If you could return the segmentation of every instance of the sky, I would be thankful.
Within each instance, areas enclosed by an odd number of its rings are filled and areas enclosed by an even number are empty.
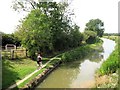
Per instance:
[[[96,19],[98,18],[104,22],[104,26],[106,34],[107,33],[117,33],[118,31],[118,1],[120,0],[71,0],[70,8],[73,9],[74,9],[75,16],[74,21],[79,27],[80,25],[80,30],[82,33],[83,29],[84,31],[85,25],[90,19]],[[15,31],[16,27],[16,26],[20,24],[19,21],[21,19],[27,15],[28,14],[21,12],[23,13],[19,13],[15,11],[11,8],[12,4],[12,1],[14,0],[1,0],[0,5],[0,31],[4,32],[5,33],[13,33]],[[61,0],[57,0],[55,1],[59,1]]]

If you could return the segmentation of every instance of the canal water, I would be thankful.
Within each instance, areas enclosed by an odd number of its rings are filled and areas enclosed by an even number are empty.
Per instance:
[[[111,40],[102,38],[103,42],[104,41],[102,46],[103,50],[102,52],[95,52],[91,53],[91,55],[86,57],[86,58],[75,61],[60,65],[60,67],[59,67],[55,70],[40,84],[35,88],[89,88],[89,84],[88,86],[86,85],[91,83],[95,81],[95,78],[94,77],[96,69],[100,67],[103,62],[103,61],[107,59],[114,49],[115,45],[115,42]]]

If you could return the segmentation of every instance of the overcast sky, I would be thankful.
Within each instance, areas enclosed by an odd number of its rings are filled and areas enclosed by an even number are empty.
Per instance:
[[[90,19],[94,19],[98,18],[102,20],[104,23],[105,28],[105,32],[110,33],[117,33],[118,31],[118,1],[120,0],[72,0],[72,2],[70,6],[73,10],[74,8],[75,16],[76,16],[75,21],[80,27],[80,31],[83,31],[85,27],[85,25]],[[19,20],[24,17],[25,17],[26,14],[25,13],[21,13],[15,12],[16,11],[12,10],[11,6],[12,4],[12,0],[1,0],[0,5],[0,31],[7,33],[13,33],[16,27],[19,23]],[[59,1],[61,0],[57,0]]]

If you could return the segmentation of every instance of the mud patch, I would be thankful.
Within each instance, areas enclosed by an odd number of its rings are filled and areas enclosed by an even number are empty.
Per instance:
[[[90,80],[88,81],[83,82],[79,83],[75,83],[71,85],[73,86],[70,88],[94,88],[95,86],[95,81],[94,80]]]
[[[95,86],[95,81],[93,80],[94,81],[90,80],[92,81],[87,81],[81,84],[80,87],[81,88],[94,88]]]
[[[107,75],[103,75],[105,76],[96,77],[96,85],[97,87],[102,84],[106,84],[109,83],[109,79]]]
[[[99,88],[117,88],[118,86],[118,74],[114,73],[113,74],[101,76],[96,76],[96,87]]]

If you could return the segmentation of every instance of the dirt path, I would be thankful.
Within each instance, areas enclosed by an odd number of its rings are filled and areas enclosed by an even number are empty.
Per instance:
[[[54,57],[55,58],[51,58],[48,62],[43,65],[41,69],[38,69],[33,72],[21,80],[12,85],[5,90],[10,90],[14,88],[22,83],[29,78],[34,74],[41,70],[43,68],[49,63],[53,60],[56,59],[60,59],[62,58],[58,58]]]

